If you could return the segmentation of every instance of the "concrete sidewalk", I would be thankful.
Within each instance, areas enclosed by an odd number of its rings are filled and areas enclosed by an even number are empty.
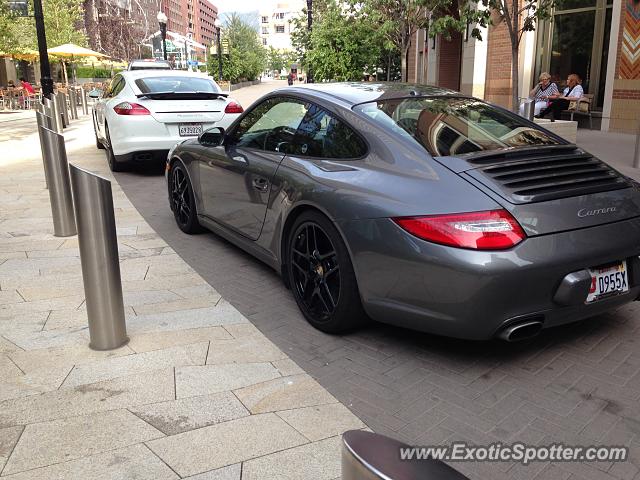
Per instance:
[[[35,120],[31,135],[0,143],[0,310],[0,477],[10,479],[164,479],[189,478],[201,480],[276,479],[332,479],[340,476],[340,433],[366,426],[276,347],[185,263],[144,221],[114,181],[113,186],[129,344],[111,352],[90,351],[77,237],[54,238],[48,193],[45,187]],[[112,179],[102,151],[95,150],[91,121],[85,117],[65,131],[69,161]]]

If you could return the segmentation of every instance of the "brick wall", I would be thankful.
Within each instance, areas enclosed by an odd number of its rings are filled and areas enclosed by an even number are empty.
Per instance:
[[[438,85],[447,88],[458,91],[460,90],[461,65],[462,47],[462,35],[459,33],[453,33],[450,41],[443,37],[439,37],[439,52]]]
[[[489,26],[486,76],[485,91],[485,99],[490,102],[500,105],[507,108],[511,108],[511,45],[507,25],[503,22],[495,26]]]
[[[638,122],[640,118],[640,2],[632,0],[621,0],[621,19],[616,58],[616,66],[611,113],[610,130],[631,133],[636,133],[638,129]]]
[[[407,61],[408,67],[408,82],[413,83],[417,83],[416,55],[417,32],[412,37]]]

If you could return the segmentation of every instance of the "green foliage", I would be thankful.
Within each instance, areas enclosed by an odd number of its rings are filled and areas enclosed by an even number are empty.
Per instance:
[[[48,48],[67,43],[73,43],[83,46],[87,44],[86,37],[83,32],[75,27],[82,25],[83,15],[83,0],[42,0],[43,6],[45,28]],[[0,8],[0,51],[7,53],[21,53],[28,49],[37,50],[37,42],[34,17],[18,17],[11,15],[7,8]],[[33,5],[30,1],[29,12],[33,14]]]
[[[361,80],[365,73],[375,74],[379,64],[385,64],[385,50],[384,39],[372,17],[365,12],[360,3],[331,0],[315,0],[313,5],[313,28],[310,33],[307,29],[307,13],[304,9],[299,16],[293,19],[292,43],[302,64],[311,68],[315,81],[344,81]]]
[[[285,50],[280,50],[270,47],[267,51],[267,69],[273,72],[281,72],[286,70],[288,71],[292,64],[298,62],[298,55],[295,51]]]
[[[222,55],[223,63],[223,79],[235,83],[243,81],[257,79],[265,68],[267,61],[267,53],[261,44],[257,32],[257,27],[233,12],[227,19],[222,34],[224,39],[229,40],[229,55]],[[208,68],[212,76],[219,80],[218,75],[218,55],[210,55]]]
[[[104,68],[95,68],[88,66],[77,66],[76,69],[76,76],[79,78],[111,78],[112,74],[112,70]],[[120,70],[113,70],[114,75]]]

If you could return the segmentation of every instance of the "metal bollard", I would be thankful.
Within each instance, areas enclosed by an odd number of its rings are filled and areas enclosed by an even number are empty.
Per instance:
[[[45,175],[48,181],[54,229],[54,235],[60,237],[76,235],[76,228],[70,184],[68,167],[64,137],[52,130],[45,127],[40,127],[42,137],[45,168]]]
[[[64,128],[68,127],[68,118],[66,110],[66,98],[63,92],[59,92],[55,94],[56,107],[59,115],[61,119],[61,127]]]
[[[51,118],[40,111],[36,111],[36,117],[37,121],[39,138],[40,142],[43,165],[45,180],[45,186],[48,190],[49,181],[47,177],[47,171],[45,157],[45,153],[44,142],[42,128],[43,127],[53,131],[52,126],[53,121]]]
[[[525,101],[523,105],[523,117],[531,121],[535,120],[534,119],[535,107],[535,101],[530,99]]]
[[[111,184],[109,180],[82,169],[74,165],[70,165],[71,182],[75,201],[74,205],[78,229],[78,238],[90,334],[90,348],[97,350],[108,350],[117,348],[128,342],[125,319],[114,212]]]
[[[428,479],[439,480],[470,480],[466,477],[440,460],[426,459],[401,460],[400,449],[411,447],[396,440],[377,434],[360,430],[352,430],[344,433],[342,439],[342,480],[424,480]]]
[[[71,117],[73,119],[78,119],[77,102],[77,94],[75,90],[76,89],[70,89],[69,92],[70,107]]]
[[[88,110],[87,93],[84,88],[85,87],[81,87],[81,97],[82,111],[83,115],[88,115]]]

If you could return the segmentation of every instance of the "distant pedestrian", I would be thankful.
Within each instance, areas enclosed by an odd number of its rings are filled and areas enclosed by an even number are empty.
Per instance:
[[[24,78],[20,78],[20,81],[22,86],[29,96],[30,95],[34,95],[35,93],[35,91],[32,85]]]
[[[550,73],[544,72],[539,75],[539,83],[529,92],[529,98],[535,100],[534,115],[539,115],[541,111],[549,105],[550,101],[556,98],[560,95],[557,85],[553,82],[552,83]],[[520,115],[524,117],[524,102],[520,107]]]
[[[294,76],[293,73],[289,73],[287,77],[288,83],[289,86],[293,85],[294,80]]]
[[[570,74],[567,78],[567,86],[563,91],[562,95],[552,100],[549,106],[540,113],[537,118],[543,118],[551,112],[551,121],[554,122],[556,118],[560,118],[561,112],[569,107],[571,101],[576,101],[583,97],[584,91],[581,85],[581,78],[576,74]]]

